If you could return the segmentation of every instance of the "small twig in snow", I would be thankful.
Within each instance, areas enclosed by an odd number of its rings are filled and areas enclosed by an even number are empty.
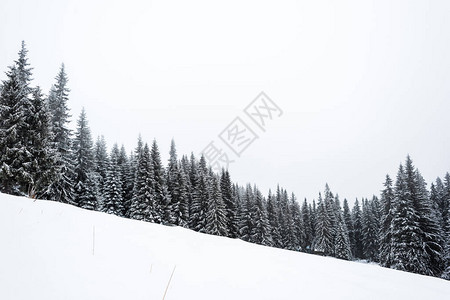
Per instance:
[[[166,296],[166,294],[167,292],[171,281],[176,268],[176,265],[175,265],[171,275],[170,277],[164,293],[162,300],[164,300]]]

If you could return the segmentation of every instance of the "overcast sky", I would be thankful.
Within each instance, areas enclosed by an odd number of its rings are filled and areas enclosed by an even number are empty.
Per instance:
[[[93,135],[103,134],[110,145],[117,141],[131,151],[135,147],[138,133],[149,143],[156,137],[165,162],[172,137],[176,141],[179,154],[199,153],[212,141],[236,161],[229,166],[232,178],[242,184],[255,183],[265,192],[279,183],[300,198],[315,199],[326,183],[343,198],[367,197],[380,192],[386,172],[395,177],[398,166],[409,153],[429,183],[450,170],[450,1],[302,1],[184,0],[122,1],[46,0],[34,1],[0,0],[0,79],[5,79],[4,71],[17,57],[21,40],[26,40],[35,83],[48,92],[61,63],[65,63],[71,89],[69,105],[75,121],[84,105]],[[217,136],[238,116],[260,137],[237,158]],[[242,111],[262,90],[283,110],[283,115],[268,122],[264,133]]]

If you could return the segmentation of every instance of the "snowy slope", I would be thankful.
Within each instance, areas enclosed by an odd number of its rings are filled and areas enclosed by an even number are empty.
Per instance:
[[[398,299],[450,299],[450,282],[434,278],[386,269],[377,266],[351,262],[259,246],[235,240],[196,233],[189,230],[129,220],[49,201],[33,201],[29,199],[0,194],[0,299],[78,299],[162,299],[172,271],[176,268],[165,299]]]

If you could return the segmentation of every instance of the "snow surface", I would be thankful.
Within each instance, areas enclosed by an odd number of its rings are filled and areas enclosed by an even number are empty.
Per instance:
[[[174,271],[165,299],[403,299],[450,299],[450,281],[382,268],[378,266],[311,255],[250,244],[242,241],[202,234],[178,227],[170,227],[125,219],[101,213],[84,210],[68,205],[0,194],[0,299],[109,299],[162,299],[171,274]]]

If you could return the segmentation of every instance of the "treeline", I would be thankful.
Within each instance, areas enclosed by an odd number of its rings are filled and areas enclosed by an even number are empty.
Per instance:
[[[279,186],[265,197],[256,186],[241,186],[233,182],[228,171],[224,170],[219,174],[213,172],[202,155],[198,160],[195,155],[178,157],[175,144],[172,140],[168,165],[163,165],[156,140],[149,145],[139,138],[135,149],[130,154],[116,143],[109,152],[104,138],[100,137],[93,143],[84,108],[78,118],[76,132],[69,130],[70,113],[67,104],[70,93],[63,64],[47,97],[39,87],[31,87],[32,70],[29,66],[25,44],[23,42],[18,60],[10,67],[0,88],[0,190],[5,193],[61,202],[128,218],[162,224],[182,226],[200,232],[240,239],[257,244],[336,257],[341,259],[373,261],[390,268],[450,279],[450,248],[449,244],[450,222],[450,174],[446,174],[444,183],[439,177],[428,191],[424,180],[408,156],[404,165],[400,165],[395,183],[387,176],[380,198],[356,200],[351,210],[346,199],[341,203],[338,195],[333,194],[327,184],[323,193],[310,203],[306,199],[300,204],[294,195]]]

